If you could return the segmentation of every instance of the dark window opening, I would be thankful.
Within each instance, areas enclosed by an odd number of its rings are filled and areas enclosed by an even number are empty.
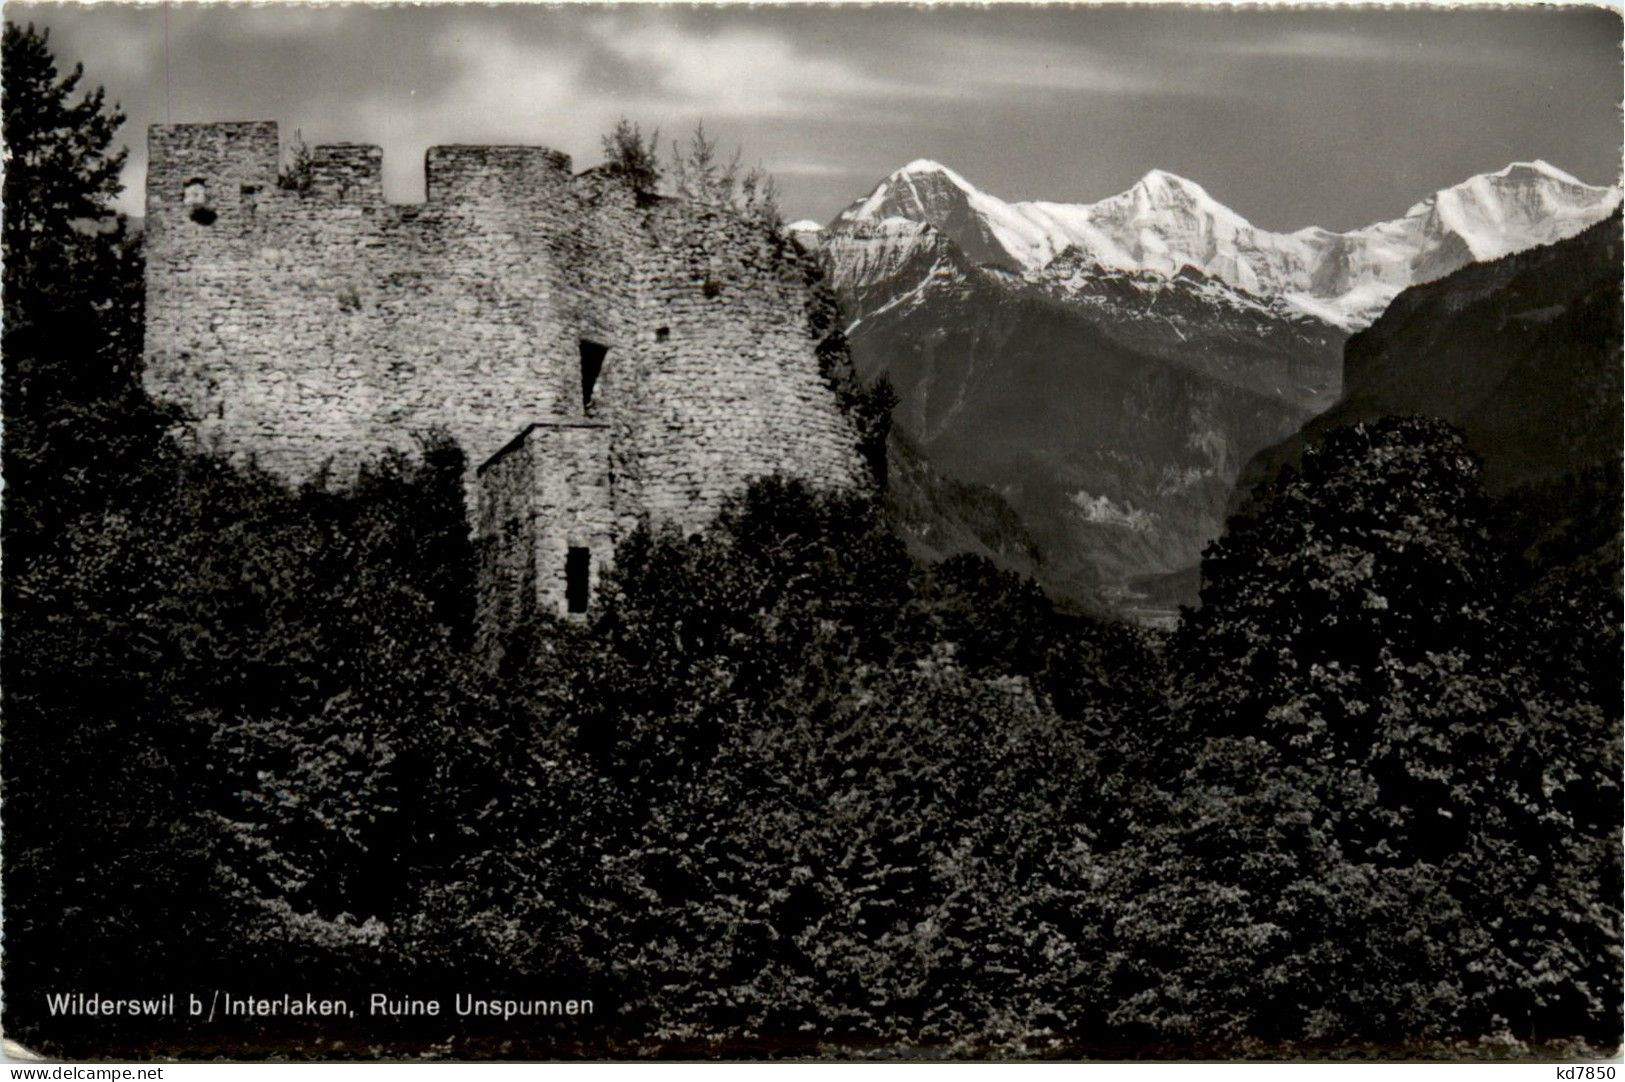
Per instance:
[[[570,547],[567,552],[566,567],[566,601],[568,613],[583,613],[587,611],[588,601],[590,557],[588,549],[583,547]]]
[[[670,336],[670,328],[662,326],[656,329],[655,336],[657,342],[666,342]]]
[[[582,384],[582,399],[584,409],[591,404],[596,383],[601,373],[608,351],[607,346],[585,339],[580,339],[580,357]]]

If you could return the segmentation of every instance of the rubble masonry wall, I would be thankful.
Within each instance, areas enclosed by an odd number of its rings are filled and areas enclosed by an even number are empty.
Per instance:
[[[594,582],[615,541],[644,515],[695,530],[752,477],[779,472],[835,486],[863,476],[852,427],[820,372],[807,324],[806,256],[726,210],[672,200],[643,200],[602,170],[572,177],[568,157],[537,147],[449,146],[427,152],[425,202],[396,205],[383,199],[380,148],[356,145],[317,147],[302,191],[278,186],[281,144],[275,122],[157,125],[150,128],[146,223],[147,313],[145,380],[154,397],[184,406],[198,443],[296,482],[328,466],[340,480],[388,448],[413,449],[415,433],[443,429],[462,445],[470,464],[470,514],[483,549],[482,602],[490,620],[511,621],[526,590],[544,610],[563,610],[563,570],[556,557],[578,539],[594,548]],[[580,358],[583,339],[609,348],[589,403],[584,401]],[[474,472],[505,447],[504,462]]]

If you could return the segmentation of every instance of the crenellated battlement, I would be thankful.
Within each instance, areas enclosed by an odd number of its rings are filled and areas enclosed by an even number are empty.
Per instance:
[[[528,202],[543,193],[554,192],[568,185],[571,178],[571,160],[568,155],[542,147],[519,146],[446,145],[429,148],[426,157],[426,199],[432,202],[454,201],[459,199],[494,200],[510,199],[518,203]]]
[[[282,150],[275,122],[154,126],[148,135],[146,383],[155,397],[182,407],[197,441],[297,482],[329,469],[340,479],[385,449],[413,449],[415,435],[435,428],[451,435],[467,454],[470,507],[489,560],[487,625],[506,626],[516,619],[515,597],[560,612],[594,582],[615,541],[643,515],[698,528],[751,477],[777,472],[843,484],[863,475],[854,433],[822,377],[807,321],[806,277],[795,249],[719,208],[641,198],[602,168],[573,176],[569,157],[541,147],[442,146],[426,153],[427,200],[420,204],[388,204],[382,194],[382,151],[371,144],[332,144],[313,148],[307,183],[278,184]],[[509,453],[483,474],[474,470],[506,447]]]
[[[184,202],[187,184],[200,181],[215,208],[233,204],[245,186],[259,193],[277,188],[283,160],[279,126],[273,121],[153,125],[149,130],[149,197],[164,203]],[[520,206],[571,184],[571,157],[546,147],[510,145],[444,145],[429,148],[424,157],[425,203],[492,202],[508,199]],[[296,193],[305,198],[342,204],[385,205],[382,184],[383,151],[374,144],[334,143],[311,148],[309,185]]]
[[[356,144],[316,145],[311,154],[308,196],[315,198],[377,206],[384,202],[382,183],[382,148],[374,145]]]
[[[276,185],[282,151],[276,122],[244,122],[240,123],[153,125],[148,134],[147,220],[159,220],[175,208],[212,207],[217,213],[223,208],[234,208]]]

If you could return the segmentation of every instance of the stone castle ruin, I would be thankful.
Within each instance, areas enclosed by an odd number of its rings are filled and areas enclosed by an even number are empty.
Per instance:
[[[356,145],[317,146],[302,184],[280,184],[281,147],[275,122],[155,125],[149,130],[145,371],[150,393],[184,408],[199,442],[296,482],[329,468],[339,477],[388,448],[410,449],[416,433],[441,429],[459,442],[474,468],[468,480],[480,561],[482,632],[501,632],[534,611],[584,612],[613,546],[644,516],[698,530],[749,478],[777,472],[831,484],[855,483],[864,473],[854,426],[839,406],[810,329],[807,257],[726,209],[643,195],[601,168],[573,176],[567,156],[537,147],[443,146],[427,151],[425,201],[395,205],[382,197],[380,148]]]

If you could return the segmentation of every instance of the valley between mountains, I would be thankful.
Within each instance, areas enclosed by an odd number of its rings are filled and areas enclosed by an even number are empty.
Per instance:
[[[922,159],[895,171],[825,227],[798,221],[787,231],[818,256],[843,307],[854,360],[865,379],[888,378],[899,395],[891,447],[893,516],[915,550],[926,557],[972,551],[1036,579],[1059,600],[1158,626],[1197,601],[1199,559],[1251,485],[1288,461],[1315,418],[1348,410],[1344,383],[1374,335],[1388,337],[1383,370],[1411,391],[1393,393],[1393,412],[1461,413],[1453,387],[1485,383],[1468,372],[1505,370],[1493,332],[1442,376],[1429,363],[1441,346],[1409,323],[1396,333],[1384,312],[1414,312],[1408,291],[1429,282],[1429,298],[1452,295],[1455,272],[1531,249],[1556,251],[1542,327],[1576,322],[1565,315],[1597,281],[1595,242],[1566,255],[1562,242],[1605,220],[1617,242],[1620,188],[1588,185],[1544,162],[1518,163],[1432,194],[1398,218],[1341,234],[1313,227],[1285,235],[1257,228],[1184,178],[1153,170],[1127,191],[1093,204],[1009,203],[981,191],[950,168]],[[1607,335],[1596,344],[1547,342],[1543,348],[1596,353]],[[1498,430],[1498,440],[1535,440]]]

